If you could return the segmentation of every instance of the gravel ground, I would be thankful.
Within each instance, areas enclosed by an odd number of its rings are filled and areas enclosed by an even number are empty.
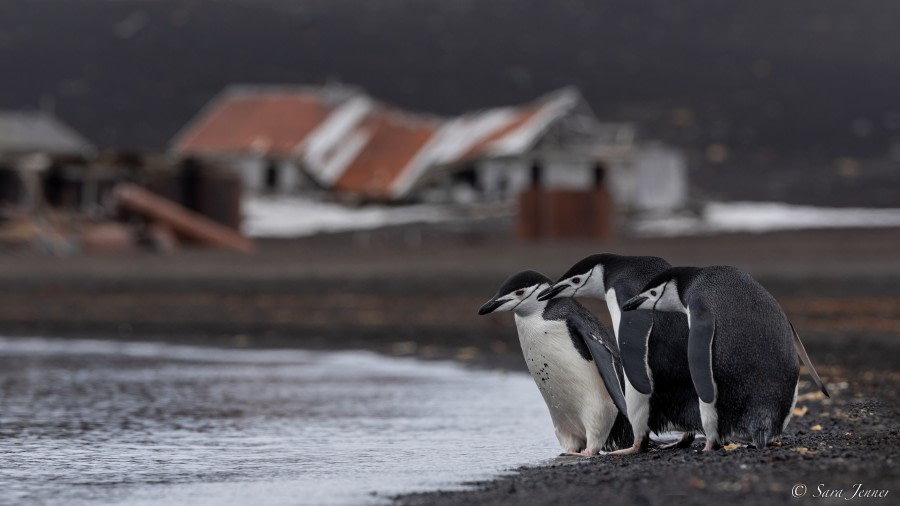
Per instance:
[[[513,475],[474,485],[469,491],[419,494],[395,498],[398,504],[506,503],[511,504],[638,504],[730,502],[744,504],[842,501],[824,496],[842,489],[846,499],[860,482],[864,489],[888,490],[888,497],[853,499],[894,504],[893,494],[900,494],[898,401],[900,317],[900,229],[790,232],[667,239],[622,239],[607,245],[583,242],[522,244],[486,224],[481,228],[401,227],[388,230],[287,241],[264,241],[252,256],[189,249],[169,257],[155,255],[55,258],[20,252],[0,252],[0,333],[11,335],[103,336],[120,339],[154,339],[235,347],[368,348],[391,354],[457,360],[473,367],[525,370],[510,315],[476,316],[477,309],[510,273],[533,267],[554,278],[583,256],[605,250],[628,254],[655,254],[681,265],[731,264],[746,269],[771,290],[794,322],[822,376],[830,385],[832,399],[817,398],[809,382],[802,383],[800,407],[807,410],[791,422],[778,447],[700,453],[701,441],[688,450],[660,450],[625,458],[558,459],[548,466],[520,468]],[[805,497],[793,498],[792,487],[806,484]],[[589,305],[606,318],[600,304]]]

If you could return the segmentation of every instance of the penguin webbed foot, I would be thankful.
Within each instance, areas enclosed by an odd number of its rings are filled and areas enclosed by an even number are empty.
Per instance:
[[[687,432],[682,434],[681,438],[678,441],[671,443],[659,446],[660,450],[681,449],[690,448],[693,443],[695,439],[694,433]]]
[[[718,442],[714,442],[709,440],[708,439],[703,449],[703,452],[708,452],[723,449],[722,445]]]
[[[634,441],[634,443],[631,447],[615,451],[609,453],[609,455],[618,456],[622,456],[633,455],[641,453],[649,450],[649,438],[639,438]]]
[[[609,453],[609,455],[616,456],[622,456],[633,455],[641,453],[641,448],[637,446],[633,446],[628,448],[619,450]]]
[[[559,455],[559,457],[580,457],[582,456],[580,448],[573,447],[565,448],[564,452]]]
[[[567,448],[564,453],[560,453],[559,457],[586,457],[588,458],[597,456],[600,454],[600,450],[593,448],[587,448],[582,450],[575,448]]]
[[[608,453],[608,455],[619,456],[633,455],[649,451],[650,449],[650,438],[646,435],[643,437],[636,437],[631,447],[618,450]]]

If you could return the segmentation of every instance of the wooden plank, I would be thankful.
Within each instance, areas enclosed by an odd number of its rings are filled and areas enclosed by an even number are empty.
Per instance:
[[[192,211],[176,203],[130,183],[121,183],[115,186],[113,193],[117,206],[166,225],[177,234],[206,245],[224,248],[246,253],[251,253],[254,249],[253,243],[238,232],[219,224],[200,214]]]

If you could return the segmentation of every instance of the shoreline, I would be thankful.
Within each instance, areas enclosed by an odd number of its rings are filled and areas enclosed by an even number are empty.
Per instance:
[[[585,242],[523,244],[502,235],[437,233],[407,227],[366,234],[365,247],[357,234],[261,243],[259,253],[249,256],[190,250],[168,258],[144,253],[127,257],[28,258],[0,254],[0,334],[12,336],[98,337],[117,340],[146,340],[240,348],[366,349],[387,355],[449,360],[481,369],[525,372],[512,317],[477,317],[477,310],[509,273],[532,267],[554,278],[581,257],[604,250],[630,254],[657,254],[676,264],[732,264],[748,270],[772,292],[792,319],[823,379],[832,386],[833,399],[814,398],[810,379],[801,375],[801,402],[808,411],[791,421],[779,447],[700,453],[700,442],[688,450],[656,450],[626,458],[603,457],[513,469],[513,474],[471,484],[472,490],[448,492],[439,490],[390,498],[396,504],[597,504],[641,504],[729,502],[741,504],[811,502],[820,482],[836,490],[860,483],[900,494],[900,473],[894,459],[900,452],[900,377],[894,360],[900,353],[900,264],[895,245],[900,243],[900,229],[728,235],[690,239],[622,239],[606,246]],[[792,497],[791,488],[801,482],[810,487],[804,499]],[[609,323],[601,301],[586,301],[590,309]],[[419,238],[414,246],[401,241],[411,232]]]
[[[881,490],[897,491],[900,484],[900,472],[893,463],[900,450],[900,394],[900,373],[892,369],[898,346],[894,333],[858,335],[855,342],[847,342],[844,335],[814,333],[806,343],[832,394],[832,399],[821,398],[808,376],[802,373],[798,407],[807,410],[803,416],[793,418],[780,441],[781,445],[761,451],[744,447],[703,454],[701,437],[687,450],[662,450],[653,445],[648,453],[629,457],[598,456],[588,459],[557,458],[557,454],[547,455],[546,461],[509,468],[506,473],[473,482],[461,482],[433,490],[386,497],[396,505],[489,504],[593,504],[611,501],[617,504],[662,504],[674,498],[680,504],[705,504],[722,501],[740,504],[794,504],[798,499],[791,495],[791,488],[803,482],[812,496],[820,485],[850,491],[857,482]],[[338,349],[325,345],[315,350],[366,350],[389,356],[414,357],[421,360],[450,360],[471,367],[527,374],[518,349],[493,358],[460,360],[451,349],[433,348],[430,352],[381,346],[352,346]],[[248,347],[202,339],[188,344],[239,349],[271,348],[260,341]],[[134,336],[129,340],[174,343],[181,341],[146,335]],[[275,348],[299,348],[293,343],[281,341]],[[66,334],[60,338],[81,338],[87,335]],[[107,340],[122,341],[121,337],[95,336]],[[840,356],[841,365],[832,361]]]
[[[816,334],[806,344],[819,359],[817,364],[832,393],[831,400],[820,397],[808,376],[802,373],[798,407],[808,410],[802,417],[794,417],[777,446],[761,451],[744,447],[703,454],[701,437],[687,450],[661,450],[654,444],[649,452],[629,457],[557,458],[556,454],[548,455],[546,461],[509,468],[506,473],[473,482],[462,482],[429,491],[382,497],[397,505],[488,504],[593,504],[613,501],[617,504],[662,504],[675,498],[680,504],[705,504],[722,501],[740,504],[757,504],[762,501],[774,504],[792,504],[799,499],[790,494],[794,485],[806,484],[810,501],[820,485],[852,493],[855,484],[873,485],[872,490],[896,491],[900,485],[900,474],[893,462],[900,449],[898,415],[900,374],[890,369],[897,350],[896,336],[888,334],[863,337],[855,345],[845,342],[839,334]],[[509,352],[503,360],[461,361],[445,349],[436,354],[424,354],[407,349],[400,353],[389,348],[355,346],[341,349],[370,351],[389,356],[414,357],[421,360],[452,360],[465,366],[527,374],[518,351]],[[270,348],[260,343],[247,347],[201,340],[190,345],[251,349]],[[180,341],[141,334],[129,340],[176,343]],[[820,358],[839,356],[846,362],[840,366]],[[863,354],[850,352],[856,345],[868,350]],[[105,340],[122,341],[121,337],[93,336]],[[59,338],[82,338],[88,336],[68,334]],[[291,342],[275,347],[297,349]],[[313,349],[338,351],[330,346]]]

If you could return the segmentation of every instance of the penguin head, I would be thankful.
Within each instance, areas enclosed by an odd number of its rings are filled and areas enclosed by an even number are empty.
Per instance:
[[[539,293],[537,300],[542,301],[560,297],[575,297],[576,295],[601,298],[605,295],[606,289],[604,281],[604,255],[599,254],[589,256],[576,263],[552,286]]]
[[[545,276],[535,271],[523,271],[512,276],[505,281],[494,296],[480,308],[479,315],[483,315],[498,311],[514,311],[520,314],[527,314],[545,306],[546,302],[537,301],[537,294],[552,284],[551,280]]]
[[[687,310],[681,296],[677,273],[673,268],[657,276],[649,282],[639,294],[626,301],[622,306],[623,311],[642,310],[653,310],[669,312],[686,312]]]

